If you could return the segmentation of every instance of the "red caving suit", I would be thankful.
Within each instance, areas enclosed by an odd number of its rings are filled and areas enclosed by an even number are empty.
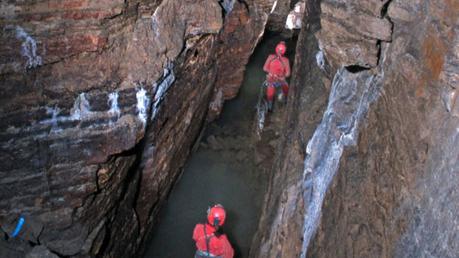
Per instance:
[[[267,79],[268,83],[267,91],[266,93],[268,101],[272,101],[274,97],[275,93],[277,87],[281,86],[283,92],[286,97],[288,93],[288,85],[285,79],[290,76],[291,71],[290,70],[290,66],[288,58],[283,56],[279,56],[271,53],[268,57],[264,65],[263,69],[268,75]]]
[[[197,224],[194,229],[193,234],[193,240],[196,242],[197,252],[195,257],[214,257],[229,258],[233,258],[234,254],[234,251],[226,235],[221,235],[217,237],[215,234],[216,229],[212,226],[206,223],[204,232],[204,224]],[[206,256],[202,254],[206,254],[208,250],[209,252],[211,256]],[[207,244],[206,241],[206,236],[207,238]],[[207,250],[207,245],[209,249]]]

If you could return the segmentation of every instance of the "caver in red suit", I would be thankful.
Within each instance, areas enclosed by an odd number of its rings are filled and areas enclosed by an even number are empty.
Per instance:
[[[286,47],[285,42],[281,41],[276,47],[275,50],[276,54],[269,55],[264,65],[263,70],[268,74],[267,77],[268,86],[267,87],[266,97],[268,101],[268,105],[270,110],[272,109],[272,105],[274,98],[276,88],[281,87],[284,97],[287,97],[289,87],[287,82],[285,78],[289,77],[291,72],[288,58],[284,57],[286,51]]]
[[[207,219],[207,223],[197,224],[194,229],[193,235],[193,239],[196,243],[197,250],[194,258],[214,257],[225,258],[233,258],[234,255],[234,251],[226,235],[217,233],[219,227],[223,225],[225,221],[226,217],[226,213],[222,205],[216,205],[208,210]]]

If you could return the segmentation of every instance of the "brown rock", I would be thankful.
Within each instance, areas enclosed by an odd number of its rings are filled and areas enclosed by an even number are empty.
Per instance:
[[[307,250],[307,257],[455,257],[459,250],[456,228],[459,208],[454,200],[459,199],[457,175],[459,151],[457,147],[459,122],[451,108],[456,99],[457,43],[456,45],[459,6],[451,1],[389,1],[343,2],[322,1],[322,17],[318,20],[319,1],[308,2],[309,20],[300,35],[292,88],[296,92],[289,98],[289,115],[286,119],[281,150],[277,155],[266,206],[252,250],[252,257],[295,257]],[[347,82],[358,87],[368,82],[357,79],[365,74],[380,75],[382,90],[378,99],[371,105],[354,146],[344,148],[337,173],[325,194],[320,220],[314,238],[305,250],[302,245],[304,221],[310,218],[302,205],[309,205],[311,186],[306,184],[304,172],[305,148],[322,117],[326,101],[326,87],[318,77],[333,78],[336,70],[349,65],[376,67],[368,70],[350,69],[357,76]],[[327,61],[331,64],[330,71],[319,71],[313,56],[318,50],[318,43],[325,49]],[[386,7],[394,25],[390,41],[384,19]],[[380,43],[381,55],[376,54],[379,47],[370,47],[370,39]],[[319,22],[322,26],[316,42],[310,33],[317,33]],[[374,30],[380,26],[386,27],[383,34]],[[314,153],[318,146],[313,144],[309,153]],[[343,103],[352,102],[351,94]],[[334,132],[345,124],[329,129]],[[319,172],[312,168],[310,177]],[[331,115],[345,111],[344,107]],[[347,51],[354,46],[357,52]],[[352,24],[357,21],[367,21],[360,24]],[[324,157],[316,155],[318,162]],[[329,146],[324,155],[332,150]]]
[[[216,81],[209,114],[207,120],[213,120],[220,114],[223,102],[236,96],[243,79],[245,67],[256,45],[263,35],[266,24],[269,16],[268,14],[272,8],[272,3],[262,0],[248,2],[248,10],[245,4],[238,1],[234,2],[234,6],[229,16],[225,18],[223,29],[219,36],[220,41],[228,42],[229,44],[219,48],[217,51],[217,58],[218,73]],[[253,12],[249,10],[258,10]]]
[[[389,21],[380,15],[383,5],[383,1],[376,5],[367,3],[360,5],[354,1],[340,5],[337,5],[332,2],[322,1],[321,6],[322,11],[321,18],[321,25],[323,29],[317,34],[320,44],[331,62],[338,66],[340,64],[347,66],[376,67],[378,60],[379,47],[376,41],[391,41],[392,25]],[[371,7],[373,15],[366,14]]]
[[[44,226],[40,239],[51,251],[70,256],[78,255],[125,257],[138,253],[145,237],[152,225],[160,204],[173,184],[202,126],[213,91],[216,74],[215,50],[239,47],[230,42],[239,37],[250,41],[254,34],[248,28],[234,36],[228,35],[217,42],[216,38],[223,25],[222,10],[216,1],[103,1],[16,2],[0,4],[1,24],[5,31],[0,35],[1,116],[0,166],[0,217],[16,217],[20,214],[26,214]],[[233,21],[243,21],[249,16],[234,11]],[[264,13],[252,13],[253,20],[266,19]],[[252,23],[258,26],[257,36],[264,28],[264,23]],[[233,59],[239,57],[233,54],[223,57]],[[251,49],[257,42],[250,42]],[[248,59],[249,52],[243,58]]]

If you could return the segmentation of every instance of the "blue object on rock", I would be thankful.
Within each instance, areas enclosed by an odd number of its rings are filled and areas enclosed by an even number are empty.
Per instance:
[[[12,238],[15,238],[19,233],[22,228],[25,221],[25,220],[22,216],[20,217],[15,229],[12,234]]]

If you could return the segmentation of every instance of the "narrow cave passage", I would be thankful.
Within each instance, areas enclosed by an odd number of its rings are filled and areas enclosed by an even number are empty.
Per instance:
[[[292,66],[294,53],[294,40],[288,40],[276,34],[267,33],[256,49],[246,69],[244,80],[237,98],[226,103],[223,111],[219,119],[207,127],[196,152],[192,153],[184,169],[183,175],[174,187],[167,202],[160,212],[158,222],[151,235],[146,248],[145,258],[159,257],[193,257],[195,250],[194,242],[191,237],[194,226],[205,221],[206,210],[211,204],[220,203],[227,209],[227,221],[222,229],[228,236],[235,250],[236,257],[248,257],[249,250],[252,239],[257,227],[268,179],[268,173],[273,155],[273,132],[270,139],[263,139],[264,143],[257,143],[253,131],[255,109],[261,85],[265,78],[265,74],[262,69],[266,57],[273,52],[275,45],[281,40],[285,40],[288,45],[288,54]]]

